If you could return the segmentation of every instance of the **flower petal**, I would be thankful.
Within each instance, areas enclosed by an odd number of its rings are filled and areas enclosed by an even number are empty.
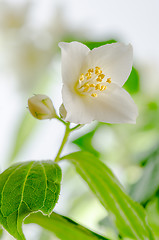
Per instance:
[[[88,53],[90,50],[88,47],[81,43],[77,42],[66,43],[64,42],[60,42],[59,45],[60,49],[61,47],[62,55],[62,73],[63,83],[65,84],[69,84],[71,87],[76,82],[79,77],[81,73],[81,68],[84,61],[84,60],[88,54]]]
[[[94,103],[91,107],[91,113],[94,117],[94,119],[102,122],[113,123],[136,123],[136,119],[138,115],[138,110],[136,105],[131,97],[127,91],[115,84],[111,84],[111,86],[106,91],[101,94],[100,93],[96,99],[95,99]]]
[[[122,88],[115,84],[111,84],[111,86],[103,93],[99,94],[97,98],[86,97],[86,98],[81,97],[74,93],[70,92],[69,88],[63,87],[63,102],[67,111],[67,115],[65,120],[75,123],[85,124],[90,122],[93,120],[97,120],[102,122],[113,123],[135,123],[137,118],[138,112],[137,108],[133,100],[129,94]]]
[[[107,44],[97,48],[95,48],[91,51],[89,53],[85,61],[85,64],[86,68],[94,67],[97,66],[102,67],[106,76],[111,78],[112,82],[118,84],[120,87],[124,84],[128,77],[130,73],[132,68],[133,56],[133,50],[131,45],[125,45],[121,43],[114,43],[110,44]]]
[[[85,96],[87,97],[86,98],[82,97],[75,92],[73,91],[71,91],[71,89],[65,85],[63,85],[62,94],[63,100],[63,104],[66,110],[67,114],[65,120],[66,121],[73,123],[82,124],[90,123],[93,119],[94,120],[92,115],[90,111],[88,111],[88,106],[87,108],[88,101],[90,97]]]

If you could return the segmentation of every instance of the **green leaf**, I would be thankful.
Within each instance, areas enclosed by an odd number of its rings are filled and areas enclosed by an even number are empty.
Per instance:
[[[107,44],[116,43],[117,41],[113,39],[110,39],[110,40],[99,42],[91,42],[85,41],[81,43],[85,44],[88,48],[90,48],[91,51],[93,49]]]
[[[125,82],[124,87],[130,94],[134,94],[138,92],[139,92],[140,88],[139,74],[138,74],[137,70],[133,67],[132,66],[132,70],[129,77],[127,81]]]
[[[63,157],[62,159],[67,159],[71,161],[75,166],[77,171],[86,182],[95,195],[100,201],[103,206],[110,212],[112,216],[121,235],[133,239],[137,240],[154,239],[147,224],[146,218],[145,217],[145,213],[142,207],[137,203],[133,202],[133,200],[126,194],[121,185],[109,168],[104,164],[97,158],[89,153],[85,152],[76,152]]]
[[[158,191],[159,187],[159,158],[157,154],[156,158],[154,157],[149,160],[147,164],[144,168],[143,174],[142,176],[137,183],[136,183],[131,187],[130,194],[134,200],[144,204],[150,200],[155,194]]]
[[[96,131],[96,128],[94,129],[88,133],[74,140],[72,143],[76,144],[79,148],[80,147],[81,150],[87,151],[91,153],[97,157],[99,157],[100,153],[96,150],[94,148],[92,145],[92,139]]]
[[[78,39],[78,41],[86,45],[91,50],[94,48],[96,48],[106,44],[116,43],[117,41],[113,39],[111,39],[104,41],[96,42],[98,41],[92,41],[94,42],[90,41],[86,41],[82,39]],[[68,38],[68,37],[66,38],[62,41],[67,42],[77,41],[77,38],[70,37]]]
[[[3,229],[0,225],[0,239],[2,239],[3,235]]]
[[[113,222],[112,221],[112,220],[109,215],[105,217],[98,222],[98,225],[103,228],[104,226],[104,228],[107,227],[111,228],[117,235],[118,233],[118,232]]]
[[[158,158],[159,152],[159,141],[158,141],[154,144],[156,145],[151,146],[150,144],[150,148],[145,151],[140,153],[137,155],[136,156],[136,161],[139,165],[144,166],[145,166],[152,160]]]
[[[18,240],[22,240],[25,239],[22,230],[22,223],[24,218],[29,214],[36,211],[41,211],[45,214],[49,215],[52,211],[58,199],[60,188],[61,174],[61,170],[58,165],[51,161],[31,161],[29,162],[25,162],[13,165],[2,173],[0,176],[0,222],[7,231]]]
[[[44,228],[54,233],[59,239],[64,240],[108,240],[108,239],[93,232],[75,222],[68,218],[53,212],[49,217],[42,215],[39,211],[38,213],[34,213],[29,216],[25,219],[25,223],[34,223],[38,224]]]
[[[152,145],[146,152],[141,153],[136,157],[137,159],[137,164],[141,165],[143,168],[142,176],[141,177],[136,183],[131,186],[130,190],[130,194],[132,198],[136,201],[140,202],[142,205],[146,206],[148,202],[152,200],[155,195],[158,199],[159,198],[158,194],[159,190],[159,145],[158,140],[153,147]]]
[[[148,221],[151,227],[152,228],[155,235],[155,239],[158,240],[159,238],[159,210],[158,199],[156,198],[154,198],[153,201],[149,202],[147,206],[146,205],[146,209],[148,217]]]

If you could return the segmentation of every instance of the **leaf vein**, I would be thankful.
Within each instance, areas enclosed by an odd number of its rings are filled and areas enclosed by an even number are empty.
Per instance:
[[[42,167],[44,173],[46,186],[45,189],[45,194],[42,207],[40,208],[43,208],[45,204],[47,193],[47,187],[48,189],[47,181],[47,177],[46,173],[45,168],[42,162],[40,162],[40,164]]]
[[[122,200],[126,203],[130,210],[133,215],[137,217],[140,223],[143,227],[145,229],[146,231],[146,229],[145,225],[144,225],[142,220],[140,216],[136,210],[135,212],[130,204],[129,205],[128,197],[125,192],[125,189],[123,192],[125,196],[124,199],[121,195],[121,191],[119,190],[118,189],[118,193],[122,198]],[[113,172],[111,175],[108,170],[107,172],[105,169],[104,169],[103,169],[105,173],[110,179],[113,183],[115,178],[114,176],[113,178]],[[117,184],[120,189],[122,185],[121,185],[117,179],[116,180],[116,184]],[[98,168],[96,168],[94,169],[96,173],[98,170]],[[87,164],[85,161],[86,165],[87,165]],[[93,165],[92,168],[93,169]],[[130,200],[131,202],[131,199]]]
[[[125,219],[125,223],[130,227],[134,234],[137,238],[137,239],[141,240],[140,235],[139,237],[138,232],[136,232],[133,226],[127,217],[125,213],[118,203],[116,197],[114,195],[110,194],[110,190],[109,193],[109,195],[114,203],[114,198],[115,200],[115,204],[117,208],[121,210],[123,218]],[[92,185],[92,186],[96,193],[102,201],[104,204],[105,207],[105,200],[102,195],[99,195],[97,190],[96,192],[96,187],[92,182],[88,176],[87,178],[87,174],[83,170],[80,165],[80,164],[76,162],[78,166],[79,167],[81,172],[83,173],[90,185]],[[105,188],[110,189],[108,185],[104,183],[106,182],[102,179],[101,178],[99,179],[103,181],[100,182],[105,184],[101,184],[105,186]],[[100,177],[96,176],[98,178]],[[107,205],[106,208],[108,208]]]

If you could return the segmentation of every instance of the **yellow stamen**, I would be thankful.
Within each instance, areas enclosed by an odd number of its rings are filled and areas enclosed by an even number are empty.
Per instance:
[[[87,77],[87,81],[88,80],[92,77],[90,72],[88,72],[84,75]]]
[[[95,87],[95,84],[90,84],[90,87]]]
[[[105,82],[111,83],[111,78],[107,78],[107,81]]]
[[[90,86],[89,84],[85,84],[84,86],[84,90],[82,91],[87,92],[89,90]]]
[[[81,74],[79,79],[80,81],[84,81],[84,74]]]
[[[95,88],[96,90],[100,90],[102,86],[100,85],[102,84],[97,84]]]
[[[101,91],[103,91],[107,89],[107,86],[101,86]]]
[[[96,65],[95,69],[101,70],[101,68],[97,66]]]
[[[98,75],[102,73],[102,70],[100,70],[96,69],[95,72],[96,75]]]
[[[104,74],[100,74],[101,75],[97,75],[99,76],[97,77],[102,79],[106,76]]]
[[[98,75],[102,73],[102,72],[101,68],[97,66],[96,68],[95,66],[95,74]]]
[[[94,69],[92,68],[88,70],[88,72],[93,73],[94,71]]]
[[[92,93],[91,96],[93,97],[97,97],[97,94],[96,93]]]
[[[84,75],[87,77],[91,75],[91,74],[92,73],[88,72]]]
[[[101,82],[102,82],[102,79],[98,77],[96,80],[96,81]]]
[[[83,91],[83,92],[87,92],[89,89],[89,87],[85,87]]]
[[[106,87],[108,86],[103,85],[104,80],[105,76],[106,75],[102,73],[102,69],[100,67],[96,66],[96,67],[88,69],[84,74],[82,73],[79,77],[79,79],[77,83],[77,90],[79,90],[79,93],[83,94],[82,93],[82,92],[89,95],[89,96],[96,97],[98,96],[99,91],[103,91],[108,88]],[[111,78],[107,78],[106,83],[111,83]],[[94,89],[94,91],[96,92],[92,93]]]

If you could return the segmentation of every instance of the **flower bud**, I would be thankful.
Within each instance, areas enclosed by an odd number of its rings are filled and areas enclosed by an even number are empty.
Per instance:
[[[28,107],[31,114],[36,118],[40,120],[47,119],[57,118],[56,117],[56,113],[53,104],[51,100],[48,96],[39,94],[28,99]]]

